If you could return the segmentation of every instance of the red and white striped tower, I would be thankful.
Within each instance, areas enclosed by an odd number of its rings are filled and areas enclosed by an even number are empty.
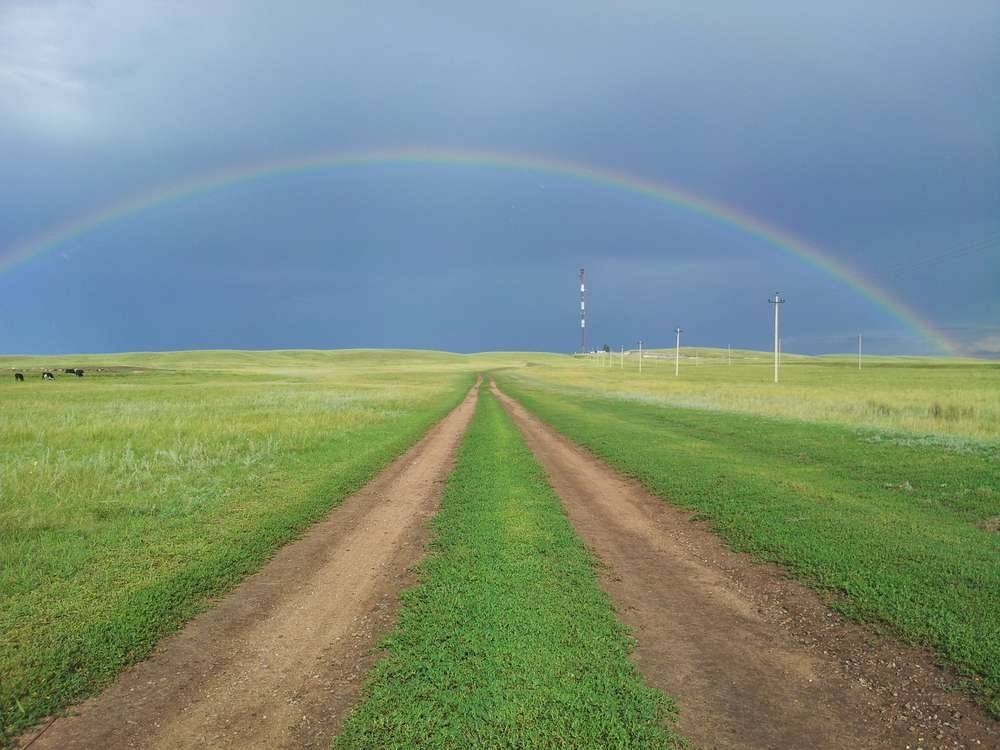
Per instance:
[[[581,353],[587,354],[586,331],[586,316],[585,301],[586,297],[585,282],[585,271],[582,267],[579,272],[580,290],[580,315]]]

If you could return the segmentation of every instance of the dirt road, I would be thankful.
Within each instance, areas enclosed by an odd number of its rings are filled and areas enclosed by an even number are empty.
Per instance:
[[[401,588],[414,582],[408,570],[421,556],[429,533],[426,520],[437,508],[443,484],[476,404],[473,390],[461,405],[357,494],[352,495],[300,539],[282,548],[265,567],[175,635],[165,639],[150,658],[125,672],[106,692],[74,708],[72,716],[56,720],[31,744],[31,750],[231,748],[285,748],[328,747],[331,736],[356,699],[365,674],[376,658],[371,648],[391,624]]]
[[[791,580],[777,567],[758,563],[725,547],[704,525],[690,521],[690,513],[667,504],[562,437],[494,388],[544,467],[578,533],[602,564],[601,579],[619,614],[638,640],[634,659],[648,682],[679,700],[681,732],[699,748],[774,749],[1000,747],[999,727],[968,699],[947,690],[947,679],[927,653],[875,636],[869,629],[840,620],[813,592]]]

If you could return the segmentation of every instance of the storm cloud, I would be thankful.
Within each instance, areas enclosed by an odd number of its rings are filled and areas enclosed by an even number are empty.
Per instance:
[[[436,146],[561,158],[674,184],[799,236],[878,285],[971,353],[996,357],[1000,338],[1000,50],[1000,7],[994,2],[690,3],[670,2],[476,3],[182,2],[33,0],[0,4],[0,259],[48,230],[152,188],[244,165],[377,147]],[[102,226],[0,273],[6,312],[0,345],[8,353],[207,347],[422,346],[468,351],[503,348],[569,351],[576,345],[576,269],[588,267],[593,344],[667,343],[676,324],[692,345],[767,347],[770,293],[785,294],[786,349],[810,352],[850,350],[858,332],[879,352],[933,353],[935,345],[857,290],[749,233],[682,208],[566,176],[427,161],[278,175],[169,203]],[[50,315],[30,313],[42,299]]]

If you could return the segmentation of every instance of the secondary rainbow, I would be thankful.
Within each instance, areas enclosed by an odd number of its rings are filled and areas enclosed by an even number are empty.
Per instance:
[[[887,312],[940,351],[955,354],[961,349],[956,344],[908,305],[815,245],[757,217],[671,184],[600,166],[527,154],[435,147],[396,147],[320,154],[233,167],[162,185],[91,212],[83,214],[11,248],[0,257],[0,273],[68,242],[96,231],[106,225],[169,203],[186,200],[242,183],[278,176],[364,165],[423,165],[492,168],[531,172],[579,180],[657,200],[694,213],[757,238],[838,279]]]

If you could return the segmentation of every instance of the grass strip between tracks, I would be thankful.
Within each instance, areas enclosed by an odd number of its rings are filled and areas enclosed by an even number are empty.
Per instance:
[[[445,492],[430,556],[422,565],[423,583],[405,593],[399,623],[384,643],[389,653],[374,669],[363,700],[334,742],[334,748],[445,748],[552,747],[659,748],[675,746],[678,741],[670,726],[672,703],[644,684],[628,657],[632,642],[598,585],[592,558],[572,529],[543,472],[497,400],[484,389]]]
[[[557,386],[505,374],[497,378],[504,390],[553,427],[662,497],[700,512],[733,547],[783,564],[812,586],[833,594],[833,607],[856,619],[886,624],[895,635],[932,647],[967,674],[969,689],[983,700],[995,717],[1000,714],[1000,535],[993,526],[1000,517],[1000,455],[993,449],[954,451],[910,441],[873,438],[871,433],[846,427],[658,405],[591,392],[564,392]]]

